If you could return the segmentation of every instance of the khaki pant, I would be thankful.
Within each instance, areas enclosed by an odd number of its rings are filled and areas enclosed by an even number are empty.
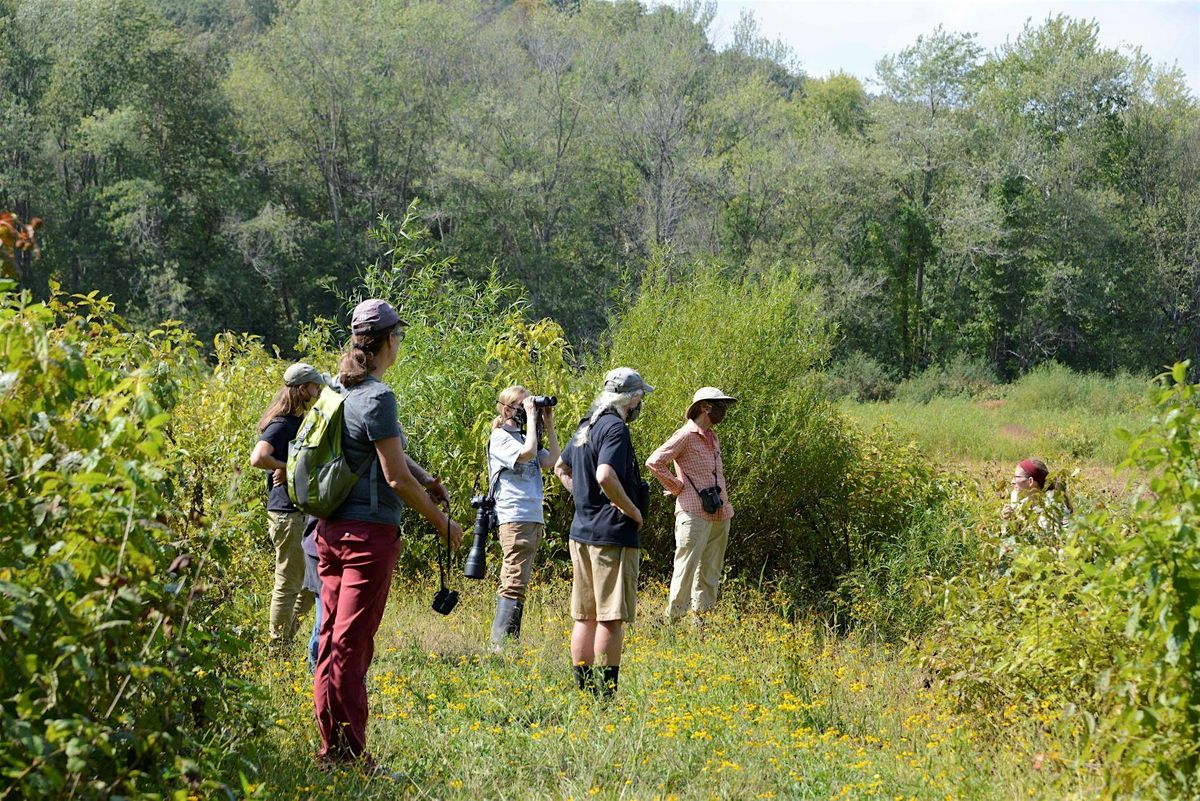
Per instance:
[[[699,613],[707,612],[714,607],[723,570],[723,563],[730,530],[730,520],[715,521],[677,510],[675,532],[676,545],[672,578],[666,615],[673,620],[686,615],[690,608]]]
[[[529,583],[538,547],[543,535],[544,528],[543,524],[531,522],[500,523],[498,535],[502,547],[503,557],[499,596],[516,600],[524,600]]]
[[[591,545],[571,540],[569,544],[573,570],[571,609],[574,620],[595,620],[599,622],[633,621],[635,616],[637,583],[640,560],[640,549],[613,545]]]
[[[270,616],[270,643],[277,644],[290,642],[296,630],[299,621],[313,605],[314,595],[303,590],[305,570],[305,559],[301,544],[306,520],[304,513],[268,511],[268,531],[276,552],[275,567],[275,579],[271,597]]]

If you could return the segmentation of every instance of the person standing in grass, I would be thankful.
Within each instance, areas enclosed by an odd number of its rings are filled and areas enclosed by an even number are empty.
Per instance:
[[[537,408],[530,393],[521,385],[506,387],[498,396],[497,411],[488,445],[488,463],[489,483],[496,503],[495,510],[503,556],[500,586],[490,640],[494,647],[501,647],[506,637],[519,638],[525,597],[538,547],[544,532],[542,471],[552,469],[560,455],[553,419],[553,407]],[[548,448],[540,448],[537,422],[539,415]]]
[[[686,423],[670,436],[647,460],[646,466],[664,488],[667,495],[675,496],[675,556],[668,603],[665,613],[668,622],[675,622],[693,610],[697,623],[715,605],[727,547],[733,510],[729,502],[719,440],[713,428],[724,420],[727,408],[737,400],[714,387],[703,387],[696,391],[685,415]],[[668,467],[674,463],[674,474]]]
[[[314,595],[303,591],[305,565],[301,543],[306,517],[291,503],[286,484],[286,464],[288,448],[297,433],[306,411],[328,382],[312,365],[297,363],[288,367],[283,376],[283,383],[258,423],[259,439],[250,456],[250,465],[266,471],[268,531],[275,550],[275,576],[269,615],[269,644],[273,651],[285,647],[291,642],[299,621],[313,604]]]
[[[573,571],[571,609],[574,622],[570,649],[578,687],[609,697],[616,691],[623,648],[623,625],[635,618],[640,536],[648,499],[648,487],[639,474],[628,426],[640,415],[643,397],[654,390],[634,369],[621,367],[607,373],[602,390],[556,464],[555,472],[573,497],[575,509],[569,542]],[[602,667],[602,680],[598,685],[594,665]]]
[[[381,379],[396,360],[405,331],[396,310],[383,300],[373,299],[360,303],[352,313],[352,341],[339,362],[339,380],[344,398],[342,442],[344,457],[361,475],[340,507],[316,526],[321,586],[322,621],[314,683],[314,699],[321,744],[317,759],[324,766],[358,759],[367,772],[381,772],[366,751],[368,709],[365,677],[374,654],[374,639],[386,605],[393,569],[401,547],[401,513],[406,503],[423,516],[454,549],[461,543],[462,528],[437,506],[450,500],[440,482],[405,454],[407,439],[399,422],[396,395]]]

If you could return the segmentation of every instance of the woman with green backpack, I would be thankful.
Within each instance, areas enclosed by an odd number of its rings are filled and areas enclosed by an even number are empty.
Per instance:
[[[324,378],[312,365],[297,363],[288,367],[283,376],[283,383],[258,423],[259,439],[250,455],[250,465],[266,471],[268,531],[275,550],[275,579],[271,597],[269,643],[272,649],[284,648],[291,641],[299,621],[313,604],[313,594],[303,591],[304,559],[301,543],[306,516],[298,510],[289,497],[285,477],[288,447],[296,435],[306,411],[327,383]]]
[[[360,303],[352,314],[352,339],[338,366],[342,401],[341,452],[358,477],[342,503],[318,523],[316,533],[321,585],[322,622],[314,681],[314,700],[322,744],[317,757],[324,765],[361,759],[364,769],[377,770],[366,752],[367,699],[365,677],[374,653],[374,637],[384,612],[393,570],[401,545],[401,512],[406,503],[427,520],[454,549],[460,545],[463,528],[438,508],[438,501],[449,502],[441,483],[406,455],[407,438],[399,422],[395,393],[380,379],[396,359],[404,334],[403,323],[394,308],[384,300],[372,299]]]

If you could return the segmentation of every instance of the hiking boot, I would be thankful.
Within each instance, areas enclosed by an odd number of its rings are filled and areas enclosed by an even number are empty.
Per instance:
[[[494,651],[498,651],[507,637],[518,639],[520,635],[521,624],[523,609],[523,601],[500,596],[497,600],[497,608],[491,632],[491,644]]]

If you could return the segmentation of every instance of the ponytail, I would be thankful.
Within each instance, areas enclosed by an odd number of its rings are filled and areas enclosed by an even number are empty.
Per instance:
[[[1046,481],[1045,492],[1055,492],[1055,497],[1066,509],[1070,513],[1074,512],[1073,504],[1068,493],[1066,479],[1058,475],[1052,475]]]
[[[520,385],[511,385],[500,392],[497,399],[497,405],[502,407],[511,406],[518,399],[529,394],[528,390],[524,387]],[[504,424],[505,418],[502,411],[492,422],[492,428],[495,429],[499,428]]]
[[[348,388],[361,384],[376,369],[376,357],[395,329],[395,325],[382,330],[352,335],[348,350],[342,356],[339,362],[339,379],[342,386]]]

